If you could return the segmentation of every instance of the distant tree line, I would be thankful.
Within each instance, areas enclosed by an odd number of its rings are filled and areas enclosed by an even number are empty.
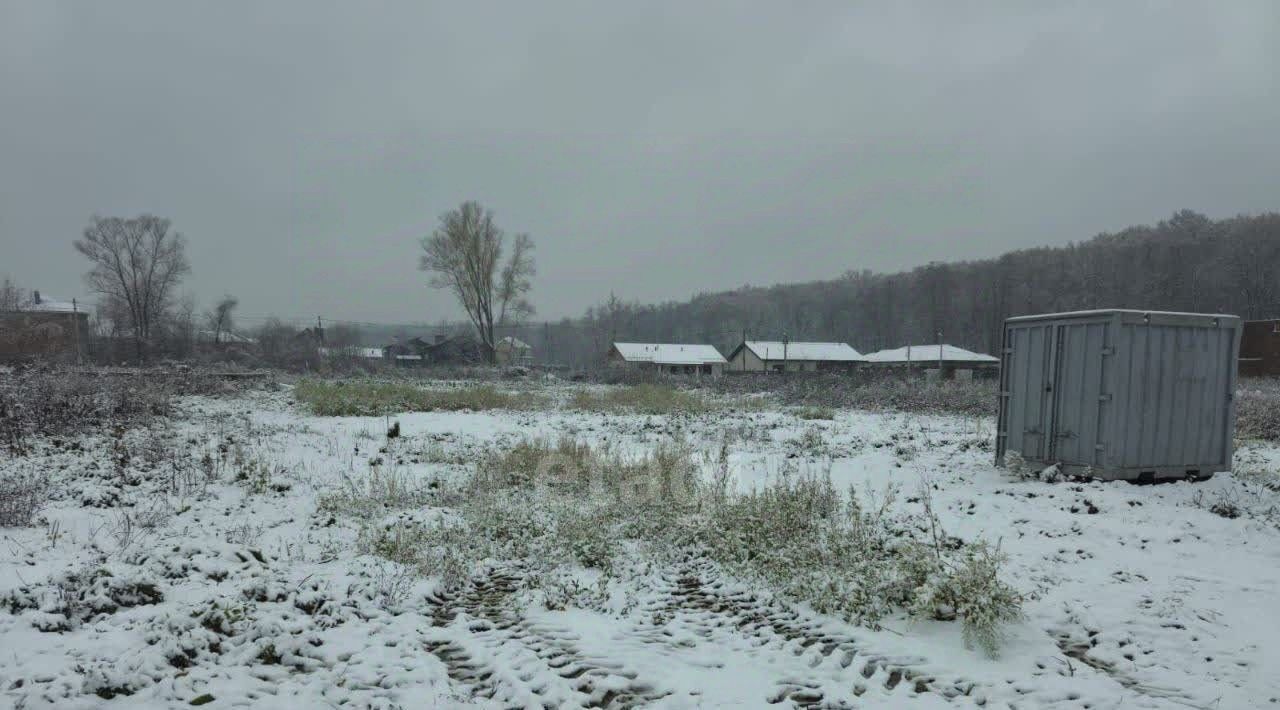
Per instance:
[[[1280,317],[1280,214],[1272,213],[1215,220],[1186,209],[1153,226],[1138,226],[1060,247],[1043,247],[1010,252],[993,259],[948,263],[931,263],[906,272],[886,274],[854,269],[833,280],[701,294],[688,301],[649,305],[623,302],[615,297],[588,310],[582,319],[547,328],[565,353],[590,353],[598,359],[612,340],[712,343],[726,350],[739,342],[744,332],[754,339],[844,340],[863,352],[905,345],[944,342],[992,354],[999,348],[1002,320],[1014,315],[1115,307],[1157,310],[1234,313],[1248,319]]]
[[[612,340],[712,343],[727,352],[743,338],[846,341],[863,352],[909,344],[944,342],[988,353],[998,350],[1002,320],[1013,315],[1111,307],[1231,313],[1250,319],[1280,318],[1280,214],[1270,213],[1216,220],[1186,209],[1155,225],[1133,227],[1064,246],[1013,251],[993,259],[927,265],[893,275],[853,269],[832,280],[700,294],[688,301],[646,305],[610,297],[578,318],[541,323],[526,320],[533,310],[527,299],[533,273],[532,242],[518,234],[507,252],[490,212],[471,202],[441,217],[441,227],[423,242],[422,268],[433,275],[433,285],[452,289],[469,314],[471,331],[490,348],[496,339],[510,334],[532,345],[537,361],[579,367],[599,365]],[[235,298],[227,295],[200,319],[190,298],[176,292],[189,270],[183,237],[164,219],[145,215],[135,218],[94,218],[75,247],[91,264],[85,280],[99,296],[95,331],[107,340],[129,346],[100,353],[109,360],[191,356],[202,325],[217,343],[234,329]],[[251,332],[265,361],[291,361],[314,351],[315,337],[273,318]],[[388,336],[403,338],[407,332],[398,327],[360,329],[335,324],[321,336],[326,345],[385,344]],[[0,309],[12,309],[22,302],[25,291],[6,278],[0,290]]]

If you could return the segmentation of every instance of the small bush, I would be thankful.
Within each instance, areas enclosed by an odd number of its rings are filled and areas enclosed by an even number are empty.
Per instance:
[[[704,541],[710,557],[740,577],[757,580],[788,597],[808,603],[816,610],[872,626],[896,608],[925,618],[962,620],[966,642],[978,646],[991,656],[997,653],[1005,626],[1021,619],[1021,597],[998,577],[1005,558],[981,542],[959,546],[942,532],[927,497],[923,495],[928,533],[923,535],[910,518],[895,517],[896,494],[892,488],[880,499],[863,500],[853,491],[843,497],[832,486],[828,476],[806,473],[797,476],[785,473],[781,478],[758,492],[729,498],[700,523],[705,527],[695,538]]]
[[[813,406],[801,408],[795,415],[802,420],[835,420],[835,410],[829,407]]]
[[[47,502],[49,494],[49,484],[46,476],[32,472],[10,471],[0,476],[0,527],[25,527],[31,525],[36,515]]]
[[[528,394],[518,395],[505,393],[490,386],[472,386],[456,389],[426,389],[405,383],[356,381],[352,382],[333,382],[314,380],[304,380],[295,387],[294,397],[319,416],[379,416],[405,412],[507,409],[525,409],[535,405],[537,400]]]
[[[47,630],[66,630],[76,624],[104,615],[115,614],[119,609],[161,603],[165,597],[162,588],[152,579],[130,576],[118,577],[104,567],[63,573],[41,585],[22,586],[0,598],[0,605],[15,614],[25,610],[39,610],[57,619],[47,626]]]
[[[19,371],[0,381],[0,444],[15,454],[23,454],[29,438],[68,435],[87,430],[145,424],[152,416],[169,414],[173,386],[163,378],[123,376],[99,376],[55,369]]]

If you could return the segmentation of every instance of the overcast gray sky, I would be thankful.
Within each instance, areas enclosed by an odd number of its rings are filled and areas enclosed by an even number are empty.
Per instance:
[[[698,291],[834,277],[849,269],[899,270],[926,262],[991,256],[1013,248],[1064,243],[1190,208],[1218,217],[1280,208],[1280,2],[1047,3],[743,2],[324,3],[320,2],[78,3],[0,1],[0,273],[61,298],[88,296],[80,277],[86,266],[71,246],[91,215],[129,216],[146,211],[169,217],[189,241],[193,273],[186,285],[202,307],[225,291],[240,296],[243,313],[431,323],[460,313],[445,293],[430,291],[417,267],[418,239],[432,230],[439,214],[468,198],[492,207],[505,229],[533,235],[540,269],[532,296],[541,316],[577,315],[610,294],[647,301],[683,299]]]

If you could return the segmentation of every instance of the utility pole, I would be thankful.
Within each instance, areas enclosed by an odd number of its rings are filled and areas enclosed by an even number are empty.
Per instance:
[[[789,341],[789,337],[788,333],[784,331],[782,341],[784,346],[783,355],[783,373],[787,372],[788,349]]]
[[[318,341],[319,345],[324,345],[324,333],[321,316],[317,315],[317,320],[316,337]]]
[[[76,360],[78,365],[83,364],[82,359],[80,341],[78,305],[78,300],[73,298],[72,304],[73,306],[73,326],[74,340],[76,352]]]

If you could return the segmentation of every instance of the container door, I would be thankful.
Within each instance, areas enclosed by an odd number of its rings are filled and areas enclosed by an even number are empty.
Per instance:
[[[1105,322],[1080,322],[1057,326],[1055,334],[1054,381],[1055,400],[1049,430],[1049,460],[1083,466],[1098,466],[1103,464],[1099,439],[1110,395],[1103,391],[1111,352],[1107,338],[1108,328]]]
[[[1050,379],[1053,327],[1041,325],[1018,325],[1008,328],[1006,336],[1006,364],[1002,377],[1002,390],[1007,414],[1004,420],[1005,450],[1019,453],[1028,460],[1046,460],[1048,445],[1046,433],[1053,399],[1053,387]]]

